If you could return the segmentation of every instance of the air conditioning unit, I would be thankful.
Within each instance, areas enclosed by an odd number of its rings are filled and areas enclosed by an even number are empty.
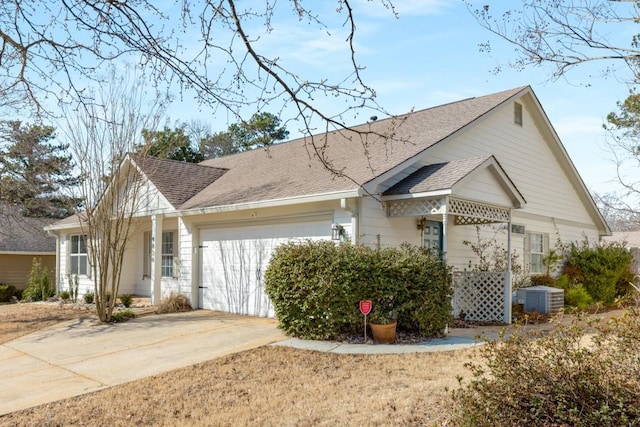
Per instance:
[[[533,287],[522,288],[517,290],[517,295],[518,303],[524,304],[524,312],[535,312],[547,314],[552,314],[561,310],[564,306],[564,290],[562,289],[544,286],[531,286]]]

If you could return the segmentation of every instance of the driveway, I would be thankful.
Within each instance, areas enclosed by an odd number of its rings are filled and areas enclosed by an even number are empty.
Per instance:
[[[93,319],[78,319],[57,325],[0,345],[0,366],[4,367],[0,380],[0,415],[69,397],[83,394],[216,358],[221,356],[262,346],[286,338],[277,328],[277,320],[233,315],[201,310],[184,313],[145,316],[122,323],[104,325]]]

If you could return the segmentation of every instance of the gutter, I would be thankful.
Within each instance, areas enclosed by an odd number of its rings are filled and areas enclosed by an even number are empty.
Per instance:
[[[355,190],[343,191],[312,196],[293,197],[282,199],[275,199],[271,200],[238,204],[199,208],[189,209],[164,213],[165,217],[181,217],[205,214],[228,212],[263,208],[287,206],[303,203],[310,203],[334,200],[338,199],[343,200],[346,198],[360,197],[360,190]]]

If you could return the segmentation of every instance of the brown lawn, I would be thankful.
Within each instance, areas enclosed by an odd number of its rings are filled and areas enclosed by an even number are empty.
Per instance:
[[[118,426],[152,425],[181,426],[235,426],[252,425],[283,426],[352,425],[446,425],[446,413],[450,402],[448,389],[458,386],[457,376],[470,376],[463,364],[475,354],[473,350],[403,355],[339,355],[268,346],[203,363],[75,398],[67,399],[0,417],[0,426],[114,425]],[[58,307],[16,304],[0,306],[0,335],[4,341],[69,318],[85,314]]]

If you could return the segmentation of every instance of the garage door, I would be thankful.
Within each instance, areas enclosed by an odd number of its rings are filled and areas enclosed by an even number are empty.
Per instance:
[[[200,261],[199,308],[242,314],[274,317],[273,307],[264,292],[264,274],[273,251],[277,246],[288,241],[309,239],[313,240],[330,239],[331,225],[330,219],[318,221],[292,222],[284,224],[266,224],[260,226],[204,229],[200,231]]]

